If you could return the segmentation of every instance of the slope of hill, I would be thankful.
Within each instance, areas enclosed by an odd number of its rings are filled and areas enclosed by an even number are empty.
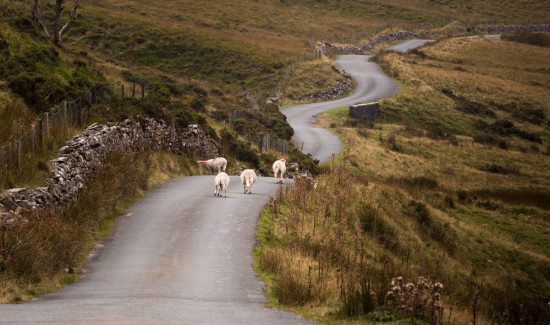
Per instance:
[[[317,308],[323,313],[338,311],[337,317],[361,317],[384,304],[387,286],[394,276],[435,276],[444,282],[446,307],[455,306],[453,321],[468,323],[472,306],[504,322],[532,315],[545,315],[540,308],[548,295],[548,166],[548,73],[547,50],[530,46],[466,39],[445,41],[408,55],[390,53],[378,56],[379,65],[405,85],[407,92],[382,104],[382,119],[374,128],[342,117],[342,112],[334,114],[325,126],[333,125],[345,141],[344,166],[325,169],[319,181],[321,196],[305,196],[306,187],[271,205],[271,211],[283,223],[266,228],[276,247],[258,255],[269,265],[265,270],[284,275],[274,281],[280,290],[275,293],[281,303]],[[32,23],[28,2],[0,0],[0,60],[1,117],[28,116],[1,130],[15,130],[2,136],[6,139],[32,122],[34,115],[67,96],[76,95],[92,83],[136,83],[154,86],[160,91],[146,101],[122,101],[103,106],[94,118],[99,121],[113,121],[140,114],[175,120],[182,125],[197,123],[220,140],[224,154],[239,151],[234,159],[257,166],[274,159],[276,153],[260,154],[223,124],[237,111],[245,111],[248,117],[238,123],[244,131],[267,129],[283,138],[291,134],[274,106],[266,106],[263,112],[255,110],[244,90],[259,89],[271,95],[292,59],[311,52],[308,42],[313,37],[343,40],[365,32],[370,36],[388,23],[461,32],[480,23],[537,23],[550,15],[550,1],[443,1],[259,0],[228,1],[94,0],[81,3],[77,20],[66,36],[66,50],[59,50],[48,43]],[[193,170],[188,159],[171,166],[172,158],[153,159],[139,156],[135,168],[127,172],[139,174],[140,191],[146,186],[148,168],[159,163],[167,175]],[[116,178],[128,156],[115,157],[107,178]],[[74,209],[93,210],[102,199],[90,197]],[[49,274],[32,273],[20,283],[38,283]],[[51,25],[51,2],[44,5],[44,19]],[[485,302],[475,306],[477,285]],[[123,184],[113,192],[136,192]],[[308,66],[317,69],[317,62],[295,70],[306,74]],[[25,286],[26,298],[39,291]],[[93,187],[97,193],[108,185],[100,182]],[[71,257],[83,254],[65,246]],[[50,238],[66,245],[66,237]],[[12,301],[23,298],[10,292]],[[300,89],[310,91],[312,87],[299,85]],[[111,195],[123,201],[128,196]]]
[[[550,292],[550,244],[547,234],[550,228],[550,143],[550,108],[546,99],[550,96],[547,47],[483,38],[454,38],[439,41],[407,54],[387,52],[378,54],[375,59],[388,74],[401,81],[405,91],[381,102],[380,119],[373,124],[350,119],[346,107],[319,117],[320,125],[332,129],[340,135],[345,148],[337,164],[329,164],[317,181],[317,191],[305,183],[275,199],[266,212],[259,235],[263,245],[258,252],[259,270],[265,273],[274,305],[286,307],[324,322],[337,323],[340,318],[355,317],[366,321],[416,316],[430,322],[448,321],[452,324],[467,324],[477,317],[477,323],[546,324],[550,318],[548,299]],[[438,292],[418,293],[417,282],[422,277],[430,281],[443,283],[441,301],[429,300]],[[397,283],[397,276],[414,285],[417,295],[387,294]]]

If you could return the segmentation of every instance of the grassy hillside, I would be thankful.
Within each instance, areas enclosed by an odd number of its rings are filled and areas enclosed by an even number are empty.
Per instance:
[[[550,278],[549,225],[549,88],[547,48],[482,39],[451,39],[407,55],[388,53],[376,58],[386,72],[402,82],[407,91],[383,103],[381,119],[373,126],[350,121],[341,110],[321,122],[327,127],[332,125],[346,143],[340,166],[325,167],[315,192],[306,184],[275,199],[262,223],[264,250],[257,253],[272,296],[281,304],[325,322],[381,321],[385,312],[371,312],[388,303],[386,293],[392,278],[401,275],[414,283],[419,276],[443,282],[444,319],[456,323],[469,323],[474,309],[483,320],[512,323],[545,321]],[[94,114],[94,121],[111,122],[138,115],[148,115],[181,124],[196,123],[220,141],[220,152],[230,156],[230,164],[240,160],[259,168],[276,158],[275,153],[259,154],[226,124],[237,111],[246,117],[236,124],[239,132],[266,130],[286,139],[292,134],[274,105],[255,110],[244,90],[257,89],[271,94],[291,60],[310,52],[308,41],[314,37],[343,40],[354,35],[370,35],[388,24],[452,31],[483,23],[538,23],[550,15],[550,1],[460,1],[247,0],[238,1],[92,0],[82,2],[76,21],[65,37],[66,50],[57,49],[47,42],[32,22],[27,1],[0,0],[0,138],[9,142],[32,124],[35,116],[67,97],[77,96],[92,83],[138,83],[157,88],[156,96],[140,101],[130,99],[105,104]],[[75,279],[63,273],[61,264],[78,266],[93,241],[101,236],[99,225],[121,211],[120,201],[129,200],[148,188],[147,183],[173,176],[199,172],[189,157],[166,157],[161,154],[126,157],[119,152],[112,157],[104,179],[114,179],[126,171],[132,183],[90,184],[91,190],[65,217],[21,225],[15,237],[2,238],[4,244],[18,236],[28,236],[18,253],[22,256],[2,301],[19,302]],[[334,81],[340,77],[326,62],[311,61],[292,70],[305,77],[291,78],[285,93],[294,96],[334,84],[314,71],[326,71]],[[45,22],[51,26],[53,1],[41,1]],[[114,198],[103,213],[79,214],[98,210],[94,203]],[[70,229],[61,235],[56,230],[44,241],[41,229]],[[293,150],[291,160],[315,164]],[[64,246],[54,255],[41,242]],[[133,169],[124,170],[119,162],[134,158]],[[415,315],[420,318],[434,320],[434,304],[430,314]],[[44,165],[55,148],[41,158]],[[151,169],[163,174],[151,178]],[[397,311],[389,311],[389,319],[398,315]],[[106,197],[96,198],[93,193],[104,193]]]
[[[416,317],[429,321],[469,324],[476,314],[477,323],[546,324],[550,318],[547,302],[550,294],[550,244],[548,234],[550,230],[550,133],[548,96],[550,96],[547,47],[483,38],[460,38],[440,41],[408,54],[382,53],[375,60],[387,73],[400,81],[406,91],[382,102],[380,119],[373,125],[349,119],[347,107],[319,117],[320,124],[337,132],[345,144],[337,166],[325,166],[325,173],[316,180],[317,191],[299,183],[296,189],[283,193],[270,205],[261,224],[262,249],[258,251],[259,270],[265,273],[273,305],[286,307],[327,323],[345,322],[350,317],[366,321],[412,316],[412,309],[389,308],[392,304],[387,295],[392,279],[400,276],[416,285],[419,276],[443,283],[443,298],[432,305],[414,304],[414,298],[404,300],[405,305],[418,307]],[[315,71],[301,71],[302,74],[314,75]]]

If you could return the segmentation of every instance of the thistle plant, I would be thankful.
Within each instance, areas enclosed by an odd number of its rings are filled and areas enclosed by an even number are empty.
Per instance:
[[[443,304],[441,294],[443,287],[441,283],[433,280],[429,280],[424,277],[419,277],[416,285],[411,282],[403,283],[403,277],[400,276],[391,280],[391,288],[386,295],[388,303],[395,308],[396,312],[401,315],[412,319],[417,318],[427,319],[432,324],[437,324],[442,322],[443,310]]]

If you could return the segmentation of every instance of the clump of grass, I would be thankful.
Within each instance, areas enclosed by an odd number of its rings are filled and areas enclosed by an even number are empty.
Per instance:
[[[487,164],[485,165],[480,167],[479,169],[486,172],[498,174],[502,174],[507,175],[507,174],[514,175],[519,175],[520,171],[518,167],[514,166],[504,166],[497,164]]]

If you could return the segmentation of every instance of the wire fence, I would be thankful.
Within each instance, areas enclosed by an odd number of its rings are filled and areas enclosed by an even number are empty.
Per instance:
[[[31,161],[36,154],[43,152],[52,146],[52,141],[62,138],[65,139],[71,132],[71,130],[83,128],[88,123],[93,105],[102,102],[129,97],[142,98],[151,93],[155,89],[141,85],[134,84],[129,86],[121,85],[114,86],[96,85],[91,86],[84,95],[72,101],[64,101],[47,112],[40,115],[34,123],[31,129],[22,134],[16,141],[0,146],[0,175],[4,178],[7,174],[15,169],[20,171],[27,161]]]
[[[278,138],[273,135],[269,134],[258,134],[260,135],[249,136],[248,135],[246,139],[250,142],[256,145],[261,152],[276,151],[283,155],[287,155],[289,142],[288,140]]]

